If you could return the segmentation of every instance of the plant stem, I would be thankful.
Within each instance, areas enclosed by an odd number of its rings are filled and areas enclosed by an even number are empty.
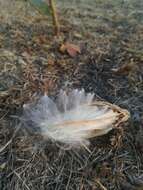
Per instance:
[[[49,0],[49,3],[51,8],[52,14],[53,24],[55,28],[55,35],[57,35],[58,37],[60,30],[60,26],[58,21],[56,8],[55,3],[55,1],[53,0]]]

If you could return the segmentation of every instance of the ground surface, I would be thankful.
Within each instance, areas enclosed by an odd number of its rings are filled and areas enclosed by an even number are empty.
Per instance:
[[[58,3],[60,16],[61,30],[61,34],[59,38],[53,36],[53,29],[50,16],[44,18],[29,5],[13,1],[13,5],[8,2],[1,2],[0,21],[1,21],[0,30],[0,119],[1,123],[0,128],[0,189],[5,190],[34,190],[38,189],[43,190],[64,190],[77,189],[81,190],[96,189],[102,190],[143,189],[143,109],[143,22],[142,1],[121,1],[115,2],[110,0],[106,3],[101,0],[91,1],[62,1]],[[114,131],[106,136],[91,140],[90,153],[86,150],[65,150],[58,145],[50,142],[45,142],[39,134],[31,133],[21,126],[18,117],[21,115],[23,103],[32,100],[33,94],[46,92],[54,97],[59,90],[59,88],[83,88],[88,92],[94,92],[96,97],[109,101],[127,109],[131,112],[131,117],[123,131]],[[78,45],[82,52],[71,58],[68,54],[59,52],[60,46],[66,41]]]

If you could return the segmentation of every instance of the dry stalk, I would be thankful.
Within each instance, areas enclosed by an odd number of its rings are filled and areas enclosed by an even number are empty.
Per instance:
[[[55,28],[55,35],[58,36],[60,31],[60,26],[58,21],[56,8],[54,0],[49,0],[49,4],[51,8],[52,14],[53,24]]]

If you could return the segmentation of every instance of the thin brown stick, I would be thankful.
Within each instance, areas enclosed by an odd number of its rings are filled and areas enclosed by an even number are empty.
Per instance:
[[[53,0],[49,0],[49,4],[51,8],[52,14],[53,24],[55,28],[55,35],[57,35],[58,37],[60,30],[60,26],[58,21],[56,8],[55,3],[55,1]]]
[[[96,183],[99,185],[102,190],[107,190],[107,188],[101,183],[99,179],[96,179]]]

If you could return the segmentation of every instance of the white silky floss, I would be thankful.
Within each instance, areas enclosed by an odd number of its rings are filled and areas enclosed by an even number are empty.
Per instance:
[[[119,115],[119,111],[121,115],[121,109],[115,111],[110,104],[104,102],[102,103],[97,101],[93,101],[94,94],[88,93],[86,94],[84,90],[79,90],[75,89],[67,93],[65,91],[61,90],[56,100],[54,101],[46,95],[42,96],[36,104],[24,104],[24,116],[26,120],[32,122],[36,127],[40,128],[42,134],[45,138],[71,145],[72,146],[88,144],[90,138],[103,135],[107,133],[114,128],[114,124],[117,122]],[[124,110],[122,114],[125,113],[123,121],[128,120],[127,111]],[[126,114],[126,119],[125,117]]]

